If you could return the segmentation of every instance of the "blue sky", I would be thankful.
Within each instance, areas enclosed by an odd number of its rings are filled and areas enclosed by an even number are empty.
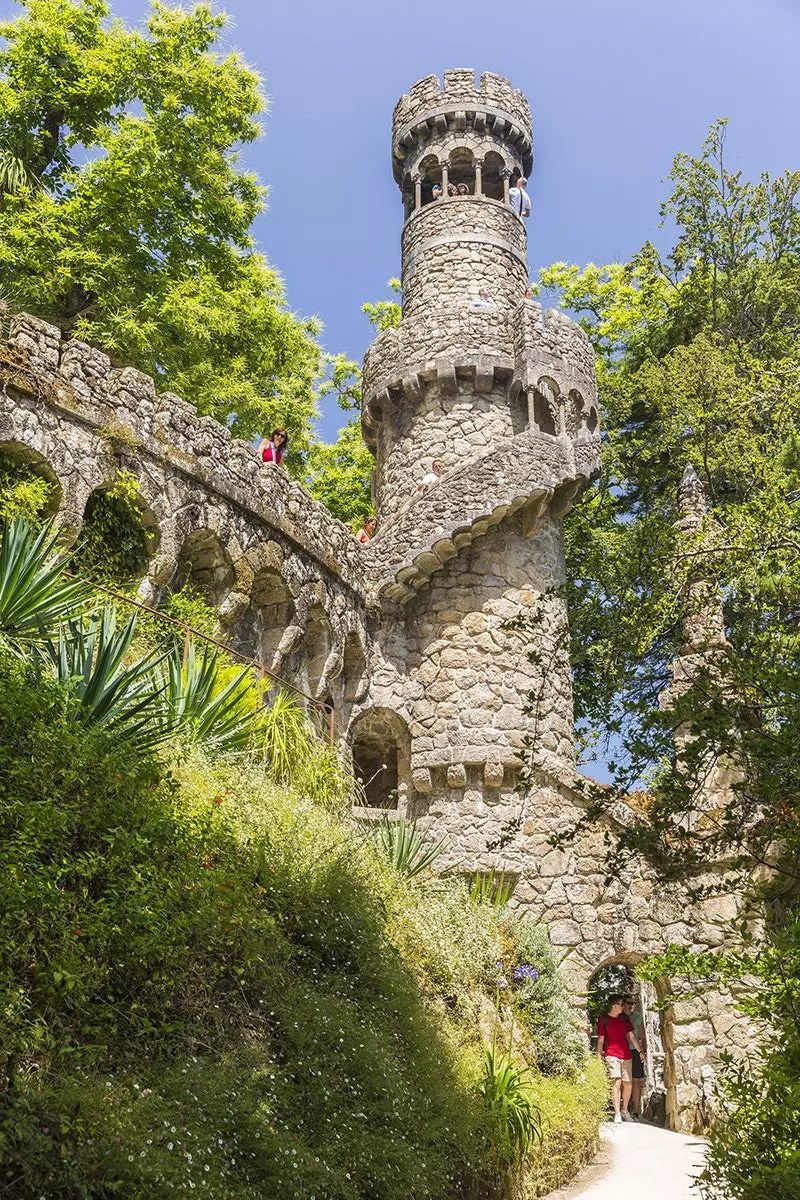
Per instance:
[[[659,240],[658,207],[667,190],[663,181],[676,151],[696,152],[712,119],[730,115],[729,158],[747,174],[800,166],[800,2],[794,0],[521,0],[489,5],[483,0],[413,0],[385,5],[375,0],[230,0],[223,6],[234,20],[227,37],[261,73],[271,102],[264,138],[247,151],[247,162],[270,187],[268,211],[259,219],[255,234],[272,262],[283,274],[292,308],[322,317],[326,348],[360,359],[371,337],[361,302],[385,295],[385,281],[399,273],[400,201],[390,170],[390,118],[396,100],[416,78],[451,67],[473,67],[506,75],[529,96],[533,116],[535,152],[529,234],[531,273],[547,262],[626,260],[647,237]],[[146,0],[112,0],[113,10],[130,22],[142,20]],[[321,422],[324,435],[331,437],[342,418],[333,401]],[[18,11],[9,0],[0,0],[3,17]]]

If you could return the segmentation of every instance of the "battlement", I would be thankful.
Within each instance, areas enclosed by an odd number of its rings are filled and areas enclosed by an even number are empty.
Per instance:
[[[411,146],[425,140],[432,129],[444,130],[450,121],[461,130],[477,123],[481,129],[488,128],[496,135],[516,144],[529,172],[532,161],[532,129],[530,108],[526,97],[505,78],[490,72],[483,73],[478,88],[473,69],[452,69],[444,72],[443,85],[437,75],[431,75],[416,82],[398,102],[393,113],[392,141],[395,178],[400,182],[403,161]]]

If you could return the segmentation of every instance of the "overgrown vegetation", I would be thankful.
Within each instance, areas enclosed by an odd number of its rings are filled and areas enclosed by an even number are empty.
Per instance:
[[[108,487],[94,491],[88,500],[73,560],[73,570],[83,577],[103,583],[125,586],[137,581],[145,572],[154,550],[155,534],[145,525],[138,481],[134,473],[121,469]]]
[[[397,868],[373,839],[351,828],[344,772],[320,784],[334,751],[320,747],[298,705],[279,695],[268,709],[247,702],[248,680],[209,687],[209,660],[196,652],[156,650],[136,659],[135,626],[111,613],[79,619],[92,595],[84,585],[63,582],[52,534],[16,522],[5,529],[0,555],[0,1039],[5,1087],[0,1090],[1,1185],[18,1197],[164,1196],[196,1189],[221,1200],[322,1196],[344,1200],[539,1194],[557,1164],[563,1179],[592,1154],[600,1115],[595,1071],[576,1057],[571,1080],[538,1074],[536,1049],[554,1045],[553,1026],[571,1021],[555,987],[556,969],[545,934],[497,905],[471,903],[465,882]],[[481,1094],[484,1014],[498,999],[501,1018],[511,1013],[525,1040],[513,1043],[519,1105],[541,1113],[541,1137],[554,1151],[545,1163],[527,1142],[508,1156],[506,1126]],[[534,998],[539,981],[550,974],[555,988]],[[510,992],[499,989],[499,966],[511,980]]]
[[[58,489],[57,485],[40,473],[32,463],[21,461],[8,452],[0,451],[0,517],[10,520],[19,517],[27,518],[32,521],[39,521],[43,519]]]
[[[727,888],[745,895],[768,857],[776,867],[765,898],[774,917],[771,945],[742,956],[733,953],[699,963],[683,950],[671,949],[663,974],[696,978],[700,969],[756,978],[749,1006],[773,1028],[747,1066],[730,1067],[721,1097],[728,1122],[715,1132],[700,1191],[707,1197],[765,1200],[769,1196],[796,1196],[800,1150],[800,1094],[796,1085],[800,1032],[797,980],[796,888],[800,855],[800,557],[797,553],[800,402],[800,171],[749,182],[726,165],[725,121],[713,125],[699,158],[678,155],[670,177],[674,188],[661,213],[677,226],[677,242],[665,256],[649,243],[627,263],[581,269],[560,263],[542,273],[542,284],[560,291],[562,305],[577,312],[596,349],[605,425],[604,476],[566,523],[576,709],[588,746],[608,755],[615,786],[590,790],[589,822],[646,781],[649,801],[611,844],[613,873],[627,856],[643,855],[664,879],[684,880],[690,895],[701,892],[697,874],[715,859],[728,862]],[[678,524],[677,489],[686,464],[693,465],[705,489],[710,511],[699,529]],[[693,655],[693,674],[664,709],[657,698],[671,680],[671,664],[687,644]],[[735,764],[726,794],[704,799],[710,763]]]

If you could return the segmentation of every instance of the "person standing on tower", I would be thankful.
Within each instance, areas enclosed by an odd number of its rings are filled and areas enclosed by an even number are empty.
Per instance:
[[[531,202],[530,197],[526,190],[527,180],[524,176],[519,178],[516,184],[509,191],[508,203],[512,210],[518,214],[521,218],[529,218],[531,211]]]
[[[288,433],[285,428],[279,427],[273,431],[270,439],[263,439],[258,448],[261,457],[264,462],[272,462],[281,467],[284,455],[288,447]]]

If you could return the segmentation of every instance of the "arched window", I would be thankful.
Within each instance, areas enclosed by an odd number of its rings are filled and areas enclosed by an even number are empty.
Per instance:
[[[410,771],[410,739],[406,723],[395,713],[385,708],[375,708],[363,713],[353,724],[348,739],[352,755],[354,772],[363,789],[365,805],[373,808],[398,809],[405,797]]]
[[[596,407],[592,405],[589,410],[587,421],[587,428],[591,434],[596,434],[598,427],[598,415]]]
[[[538,383],[534,395],[534,419],[539,430],[544,433],[556,435],[558,431],[557,423],[558,413],[557,401],[558,391],[557,385],[553,381],[543,377]]]
[[[495,151],[489,151],[484,157],[482,177],[482,186],[483,194],[489,198],[502,201],[504,197],[504,181],[503,174],[505,170],[505,162],[502,156]]]
[[[472,151],[467,148],[461,147],[454,150],[450,156],[448,173],[449,183],[454,186],[460,195],[472,195],[475,191],[475,172],[474,157]]]
[[[295,604],[288,587],[279,571],[271,567],[265,567],[255,573],[250,591],[250,603],[236,630],[236,646],[241,652],[263,664],[269,670],[274,670],[276,655],[286,628],[293,623],[295,615]]]

